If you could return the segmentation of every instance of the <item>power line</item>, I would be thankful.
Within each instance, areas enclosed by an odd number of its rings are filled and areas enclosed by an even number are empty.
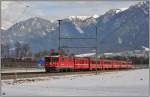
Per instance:
[[[95,38],[93,37],[89,37],[83,38],[85,37],[78,37],[80,38],[76,37],[62,37],[60,36],[61,34],[60,35],[61,31],[61,24],[62,20],[58,20],[59,24],[59,46],[58,49],[60,50],[62,48],[78,48],[76,49],[81,48],[95,48],[95,51],[96,55],[95,53],[96,61],[96,75],[98,73],[97,69],[98,65],[97,67],[98,63],[98,32],[97,34],[98,30],[96,24],[95,26],[96,30],[95,28],[96,32],[96,34]],[[84,40],[91,39],[95,39],[96,41],[96,46],[93,47],[81,46],[76,47],[70,46],[71,47],[67,46],[62,46],[61,48],[61,44],[60,41],[63,39],[70,40],[75,39],[73,40],[77,39],[75,40],[80,39]]]

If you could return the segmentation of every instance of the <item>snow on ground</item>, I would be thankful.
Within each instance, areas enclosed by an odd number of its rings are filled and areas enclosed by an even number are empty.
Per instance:
[[[41,67],[37,68],[13,68],[5,69],[1,69],[1,73],[8,73],[21,72],[45,72],[45,69]]]
[[[148,96],[149,94],[149,70],[147,69],[140,69],[136,70],[120,71],[110,72],[100,73],[97,75],[92,74],[76,75],[59,76],[49,77],[45,77],[28,79],[24,79],[21,81],[16,82],[18,83],[13,83],[12,80],[3,80],[2,83],[2,91],[5,96],[53,96]]]

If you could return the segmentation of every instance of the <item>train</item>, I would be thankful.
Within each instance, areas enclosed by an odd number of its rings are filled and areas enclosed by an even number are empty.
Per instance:
[[[52,55],[50,56],[46,56],[45,59],[45,66],[44,64],[45,70],[46,72],[59,71],[57,72],[73,71],[90,70],[101,70],[118,69],[129,69],[133,68],[132,62],[120,60],[114,60],[106,59],[102,59],[98,58],[97,60],[93,58],[89,57],[82,57],[68,56],[56,55]]]

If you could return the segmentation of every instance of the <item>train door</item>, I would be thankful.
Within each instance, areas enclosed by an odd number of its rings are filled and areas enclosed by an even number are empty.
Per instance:
[[[53,56],[52,58],[51,56],[51,63],[54,65],[52,66],[59,67],[59,59],[61,59],[57,56]]]
[[[102,70],[103,70],[103,66],[104,62],[103,59],[100,59],[100,65]]]
[[[45,57],[45,67],[49,67],[50,65],[50,61],[51,61],[50,57]]]

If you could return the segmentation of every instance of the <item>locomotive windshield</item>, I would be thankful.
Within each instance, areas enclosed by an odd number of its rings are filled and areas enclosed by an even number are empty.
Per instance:
[[[58,57],[52,57],[52,61],[55,62],[59,61],[58,60]]]
[[[45,57],[45,61],[48,62],[57,62],[58,61],[58,57],[53,57],[55,56],[51,57]]]
[[[50,62],[50,60],[51,62],[50,57],[45,57],[45,61],[48,62]]]

